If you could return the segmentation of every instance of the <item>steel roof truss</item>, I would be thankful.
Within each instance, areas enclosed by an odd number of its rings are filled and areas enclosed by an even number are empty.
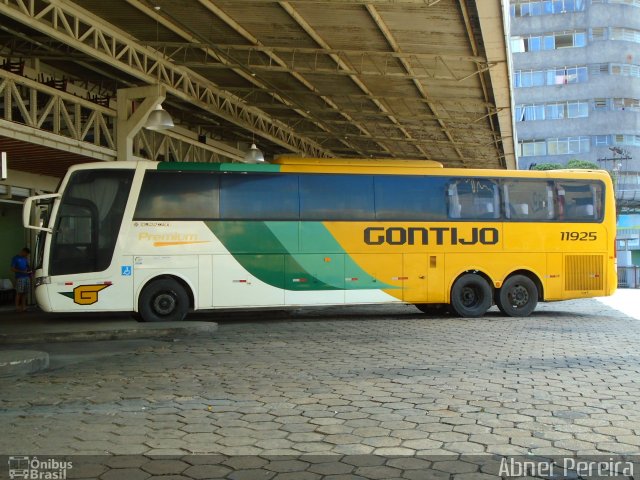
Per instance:
[[[277,144],[298,152],[314,156],[331,156],[330,152],[311,140],[300,136],[286,125],[251,106],[231,94],[220,89],[212,82],[183,67],[179,67],[157,52],[142,46],[134,39],[112,27],[104,24],[102,20],[69,4],[54,0],[43,8],[37,0],[4,0],[0,5],[0,13],[42,32],[57,40],[85,53],[143,81],[152,84],[158,82],[158,72],[169,93],[245,128],[254,131],[259,135]]]

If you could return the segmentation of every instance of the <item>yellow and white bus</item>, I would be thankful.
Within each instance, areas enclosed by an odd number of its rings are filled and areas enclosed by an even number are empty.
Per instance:
[[[616,221],[612,181],[605,171],[563,170],[542,172],[443,168],[437,161],[312,159],[285,157],[265,165],[133,162],[85,164],[72,167],[64,178],[58,193],[29,198],[25,203],[24,224],[39,231],[35,291],[38,304],[44,311],[67,312],[130,311],[147,321],[181,321],[189,310],[405,302],[426,311],[435,306],[447,306],[460,317],[481,317],[494,303],[507,316],[528,316],[539,302],[609,295],[616,289],[615,247]],[[49,201],[50,215],[44,226],[32,225],[33,204]]]

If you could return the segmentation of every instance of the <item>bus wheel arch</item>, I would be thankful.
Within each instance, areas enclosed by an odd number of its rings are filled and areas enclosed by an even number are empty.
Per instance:
[[[469,270],[460,274],[453,283],[450,292],[450,301],[451,309],[459,316],[472,318],[481,317],[492,306],[493,300],[493,284],[490,278],[483,272],[476,270]]]
[[[189,284],[183,279],[177,276],[171,275],[161,275],[149,279],[142,287],[139,294],[137,303],[139,316],[145,321],[149,322],[168,321],[178,321],[183,320],[190,308],[194,307],[194,298],[193,291]]]
[[[500,311],[507,316],[516,317],[525,317],[531,314],[535,309],[538,302],[544,298],[543,286],[538,276],[532,272],[527,270],[518,270],[513,272],[503,281],[500,289],[496,290],[494,300]]]

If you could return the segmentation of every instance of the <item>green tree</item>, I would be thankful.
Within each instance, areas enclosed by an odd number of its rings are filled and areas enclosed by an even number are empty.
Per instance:
[[[562,169],[563,167],[561,164],[557,163],[541,163],[536,165],[531,169],[534,170],[549,170]]]
[[[566,169],[564,168],[573,169],[602,169],[599,165],[593,162],[586,161],[578,159],[572,159],[565,165],[558,163],[543,163],[535,165],[532,169],[535,170],[545,170]]]
[[[599,165],[593,162],[586,161],[578,159],[571,159],[567,164],[567,168],[576,169],[593,169],[597,170],[602,168]]]

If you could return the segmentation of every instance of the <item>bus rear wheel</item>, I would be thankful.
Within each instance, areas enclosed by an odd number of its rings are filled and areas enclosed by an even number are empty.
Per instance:
[[[451,307],[456,314],[462,317],[481,317],[492,306],[492,291],[491,287],[483,277],[477,274],[467,273],[458,278],[454,284],[451,291]]]
[[[528,277],[523,275],[514,275],[506,280],[501,288],[497,297],[497,305],[500,311],[508,316],[515,317],[524,317],[529,315],[535,310],[538,300],[538,289],[534,281]]]
[[[165,321],[170,322],[183,320],[188,311],[189,305],[189,299],[187,293],[181,284],[172,279],[159,279],[152,282],[145,286],[140,296],[138,310],[144,321],[151,322],[160,322]]]

